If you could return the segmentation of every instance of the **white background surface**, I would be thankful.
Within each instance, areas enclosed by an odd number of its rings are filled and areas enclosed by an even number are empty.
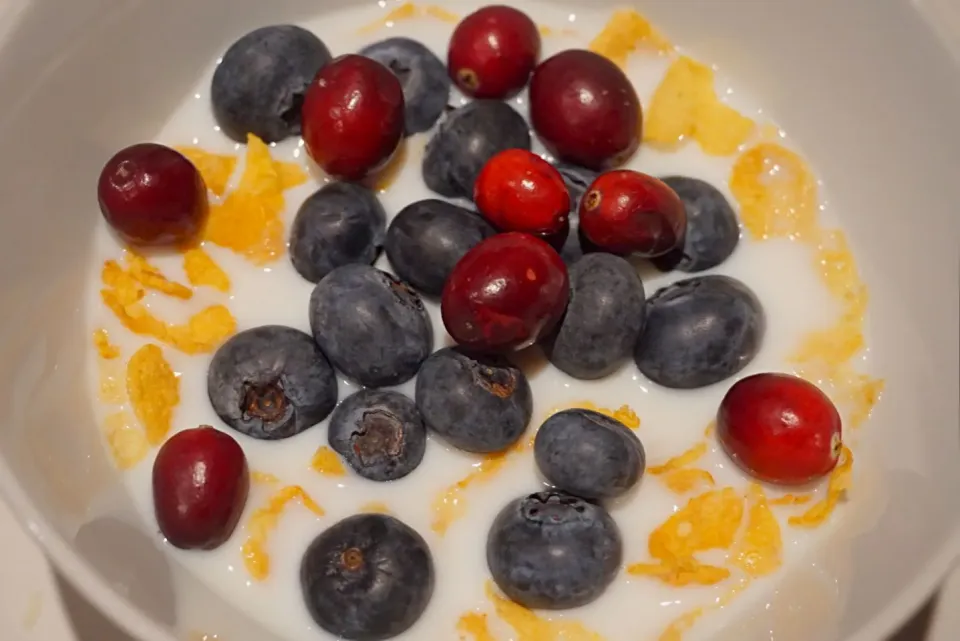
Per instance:
[[[118,630],[104,617],[89,606],[77,592],[53,572],[38,548],[13,519],[5,505],[0,501],[0,640],[5,641],[135,641]],[[890,641],[957,641],[960,637],[960,572],[956,572],[940,594],[939,605],[931,603],[909,625]]]

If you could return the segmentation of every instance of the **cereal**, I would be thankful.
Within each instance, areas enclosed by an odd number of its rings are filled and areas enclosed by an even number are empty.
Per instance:
[[[143,430],[135,424],[133,417],[126,411],[119,411],[108,415],[104,421],[103,430],[111,454],[115,464],[121,470],[128,470],[133,468],[145,458],[149,450],[149,444]]]
[[[145,429],[147,441],[154,446],[161,444],[171,428],[172,411],[180,403],[179,380],[164,357],[161,349],[154,344],[146,344],[133,354],[128,363],[126,379],[127,393],[136,416]]]
[[[332,449],[327,446],[320,446],[316,451],[311,462],[311,468],[318,473],[328,476],[340,477],[346,475],[346,471],[338,455]]]
[[[228,275],[212,258],[209,254],[200,247],[193,247],[185,251],[183,255],[183,267],[188,280],[194,287],[207,286],[225,293],[230,291],[231,284]]]
[[[248,537],[242,547],[242,552],[246,569],[253,579],[259,581],[263,580],[269,576],[270,568],[270,557],[265,548],[270,532],[277,527],[280,516],[290,501],[299,498],[304,507],[311,511],[318,517],[324,516],[325,512],[299,485],[285,486],[271,496],[266,506],[256,510],[250,518],[247,528],[249,533]]]
[[[593,40],[589,46],[590,50],[607,58],[619,66],[625,66],[629,55],[638,50],[649,51],[659,54],[664,54],[673,50],[673,45],[661,35],[657,31],[641,14],[631,9],[623,9],[614,12],[606,26]]]

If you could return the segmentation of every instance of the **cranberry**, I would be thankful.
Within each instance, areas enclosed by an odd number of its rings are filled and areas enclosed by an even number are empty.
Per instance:
[[[541,45],[540,35],[536,24],[524,13],[508,6],[495,5],[482,8],[463,19],[456,28],[451,38],[448,53],[448,70],[452,80],[465,94],[477,98],[502,99],[520,90],[526,85],[539,57]]]
[[[540,235],[557,235],[565,228],[570,208],[570,196],[562,176],[550,163],[530,151],[519,149],[508,149],[497,154],[486,163],[475,183],[474,200],[479,210],[491,224],[502,231],[517,231]]]
[[[350,54],[337,58],[322,69],[307,91],[302,108],[302,136],[309,155],[328,175],[345,180],[358,180],[386,165],[398,147],[405,130],[405,106],[402,87],[398,79],[387,67],[367,57]]]
[[[150,246],[171,246],[180,244],[193,238],[203,226],[207,211],[207,189],[199,172],[187,158],[171,148],[155,143],[141,143],[123,149],[115,154],[103,167],[98,182],[98,198],[101,211],[107,222],[122,239],[132,244]]]
[[[493,236],[476,245],[456,264],[446,283],[441,300],[441,313],[446,330],[462,346],[485,352],[494,352],[525,348],[550,332],[563,316],[569,297],[568,271],[558,253],[545,242],[529,234],[511,232]]]
[[[841,450],[841,418],[831,400],[815,385],[795,376],[773,373],[762,373],[743,378],[731,387],[721,403],[717,416],[717,432],[720,443],[729,456],[745,471],[759,480],[786,485],[804,484],[826,475],[836,466]]]
[[[546,60],[535,69],[530,85],[530,111],[533,128],[553,155],[562,160],[591,169],[600,170],[620,164],[636,151],[639,145],[641,129],[641,106],[635,90],[627,76],[611,61],[593,52],[582,50],[566,50]]]
[[[579,212],[581,230],[594,245],[608,252],[621,254],[632,253],[645,257],[655,257],[669,252],[682,242],[686,226],[686,215],[684,205],[674,190],[661,181],[649,175],[629,170],[615,170],[600,175],[590,186],[581,201]]]
[[[227,434],[207,425],[177,433],[162,446],[154,462],[152,479],[155,514],[161,532],[173,546],[183,549],[213,549],[224,543],[234,531],[245,505],[249,487],[249,474],[244,452],[236,441]]]

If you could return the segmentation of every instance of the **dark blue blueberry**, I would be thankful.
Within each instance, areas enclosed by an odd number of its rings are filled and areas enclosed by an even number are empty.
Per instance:
[[[570,409],[553,414],[540,426],[535,439],[534,454],[537,465],[546,480],[559,489],[587,499],[599,499],[612,498],[623,494],[638,482],[645,468],[645,455],[643,447],[636,434],[620,422],[597,412],[584,409]]]
[[[707,275],[683,280],[657,291],[648,301],[646,325],[637,343],[634,355],[640,371],[652,381],[666,387],[680,389],[694,389],[714,384],[735,375],[750,363],[759,351],[765,332],[766,324],[764,311],[755,294],[739,280],[719,275]]]
[[[341,520],[317,536],[307,549],[301,562],[300,575],[301,588],[307,608],[314,621],[324,630],[337,638],[353,641],[379,641],[400,635],[416,623],[426,608],[432,596],[435,581],[434,566],[428,545],[416,531],[394,517],[381,514],[359,514]]]
[[[559,162],[554,165],[563,178],[570,195],[572,217],[575,221],[578,216],[580,200],[594,180],[599,176],[599,172],[567,163]]]
[[[709,183],[693,178],[678,176],[672,176],[661,179],[676,192],[684,204],[687,218],[687,224],[683,246],[653,260],[654,265],[662,271],[677,270],[690,273],[700,272],[719,265],[731,255],[738,245],[740,232],[736,215],[725,196]]]
[[[451,83],[445,64],[431,51],[421,43],[405,37],[394,37],[369,45],[361,50],[360,54],[378,61],[392,71],[398,78],[402,86],[405,104],[405,122],[407,135],[427,131],[436,123],[448,103]]]
[[[431,355],[422,366],[416,381],[416,402],[427,427],[441,436],[453,446],[469,452],[490,453],[504,450],[518,441],[524,433],[532,415],[532,393],[524,373],[502,357],[471,355],[460,348],[444,348]]]
[[[422,166],[424,181],[430,189],[446,197],[460,197],[472,200],[476,178],[487,161],[499,152],[513,148],[530,149],[531,141],[528,125],[520,114],[504,102],[493,100],[476,100],[450,112],[441,120],[436,132],[426,146]]]
[[[496,517],[488,535],[486,552],[488,566],[495,582],[508,598],[528,608],[541,609],[567,609],[585,605],[599,598],[619,572],[623,556],[621,534],[612,517],[600,506],[563,492],[551,491],[534,494],[512,501]]]
[[[315,287],[310,300],[310,321],[314,338],[336,368],[348,377],[366,387],[382,387],[398,385],[412,379],[433,348],[433,334],[431,321],[418,295],[408,286],[387,273],[368,265],[346,265],[331,272]]]
[[[549,360],[562,371],[577,379],[589,380],[601,378],[614,372],[631,354],[644,323],[646,305],[643,286],[635,268],[623,258],[605,253],[590,253],[577,260],[569,270],[571,293],[565,315],[558,328],[543,344]]]
[[[301,132],[301,106],[307,89],[317,74],[331,59],[331,54],[323,42],[310,32],[294,25],[279,25],[259,28],[240,38],[227,50],[213,74],[211,89],[211,96],[214,115],[223,132],[235,141],[246,142],[247,133],[254,134],[266,142],[276,142]]]
[[[368,389],[359,391],[343,400],[333,412],[328,429],[329,446],[342,456],[359,475],[370,480],[382,482],[397,480],[407,475],[419,466],[424,456],[426,445],[426,428],[413,400],[397,391]]]
[[[326,185],[307,198],[300,207],[291,228],[289,252],[295,269],[307,280],[317,283],[333,269],[348,264],[372,264],[378,256],[384,241],[386,222],[386,213],[373,191],[359,184],[340,182],[335,182]]]
[[[386,235],[385,249],[391,265],[398,276],[428,296],[439,297],[449,274],[463,255],[482,240],[494,234],[495,230],[480,216],[468,210],[438,199],[428,199],[412,203],[400,211],[391,222]]]
[[[338,390],[334,371],[324,354],[308,334],[289,327],[271,325],[250,329],[234,335],[217,350],[210,364],[207,378],[208,396],[215,412],[230,427],[253,438],[269,440],[283,439],[297,434],[326,418],[336,405]]]

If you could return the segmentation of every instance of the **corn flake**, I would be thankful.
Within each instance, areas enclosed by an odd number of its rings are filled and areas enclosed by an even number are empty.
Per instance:
[[[542,618],[532,611],[512,601],[501,596],[495,591],[492,582],[488,581],[486,585],[486,592],[488,597],[493,604],[498,617],[512,627],[516,634],[514,641],[603,641],[602,637],[595,632],[588,629],[578,622],[561,620],[553,621]]]
[[[149,450],[149,444],[143,430],[136,425],[132,416],[127,411],[118,411],[107,416],[104,421],[103,430],[113,459],[119,470],[129,470],[142,461],[146,456]]]
[[[662,475],[661,480],[668,489],[675,493],[682,494],[689,492],[702,485],[710,487],[715,486],[715,480],[712,474],[706,470],[698,468],[687,468],[683,469],[677,469],[669,471]]]
[[[120,349],[115,345],[110,342],[109,335],[106,329],[101,328],[93,331],[93,342],[98,354],[100,358],[107,360],[118,358],[120,354]]]
[[[648,467],[648,472],[654,475],[659,475],[678,470],[696,462],[706,454],[708,450],[707,443],[701,442],[679,455],[669,459],[663,465]]]
[[[460,634],[460,638],[465,641],[468,635],[472,637],[473,641],[498,641],[490,632],[487,620],[487,615],[482,613],[470,612],[461,616],[457,624],[457,629]]]
[[[794,495],[796,494],[785,494],[785,495],[769,500],[770,505],[780,506],[799,505],[808,503],[813,499],[812,495],[808,494]]]
[[[161,444],[171,427],[173,409],[180,403],[179,380],[164,357],[161,349],[154,344],[146,344],[134,353],[127,364],[127,393],[136,416],[145,429],[147,440],[153,446]]]
[[[770,509],[764,490],[759,484],[753,483],[750,487],[748,497],[751,505],[749,510],[745,532],[732,551],[731,562],[752,577],[757,578],[768,575],[780,568],[782,564],[782,552],[783,544],[779,522]]]
[[[853,462],[853,454],[847,446],[843,446],[839,463],[830,475],[826,492],[826,497],[809,508],[804,514],[788,518],[788,523],[794,527],[813,528],[818,527],[827,521],[851,485]]]
[[[229,180],[235,170],[238,160],[235,155],[228,155],[211,153],[196,147],[178,146],[174,149],[183,155],[196,167],[208,189],[218,196],[222,196],[226,191]]]
[[[623,9],[614,12],[604,29],[593,40],[589,46],[590,50],[607,58],[619,66],[625,66],[629,55],[639,49],[647,50],[659,54],[667,53],[673,50],[673,45],[662,36],[657,31],[641,14],[631,9]]]
[[[316,451],[311,462],[311,468],[315,471],[324,475],[337,477],[346,475],[346,471],[338,455],[332,449],[327,446],[320,446]]]
[[[358,511],[362,513],[369,513],[390,514],[391,512],[388,505],[382,502],[372,501],[362,505]]]
[[[293,485],[281,488],[269,500],[266,506],[256,510],[250,518],[247,528],[250,534],[242,547],[245,567],[254,580],[260,581],[266,578],[270,571],[270,557],[265,548],[270,532],[276,528],[281,514],[290,501],[299,498],[303,506],[319,517],[325,516],[324,510],[299,486]]]
[[[99,398],[101,402],[113,405],[119,405],[123,404],[126,398],[125,383],[125,377],[126,373],[124,364],[116,359],[111,360],[102,360],[98,363],[99,375]]]
[[[193,247],[185,251],[183,255],[183,267],[188,280],[194,287],[207,286],[225,293],[230,291],[231,283],[226,273],[212,258],[209,254],[200,247]]]

